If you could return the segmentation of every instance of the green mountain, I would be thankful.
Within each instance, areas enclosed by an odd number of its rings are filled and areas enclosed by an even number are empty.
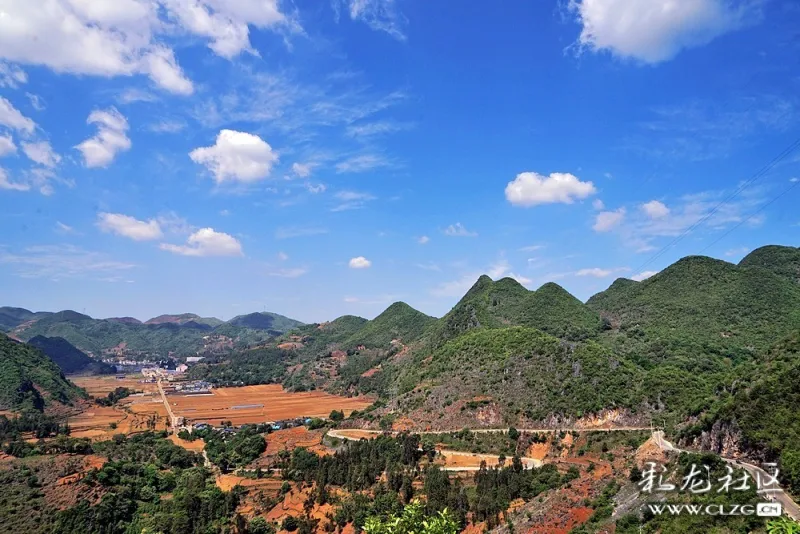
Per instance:
[[[269,314],[269,330],[245,324],[255,324],[246,320],[224,323],[214,318],[203,318],[193,314],[162,316],[150,320],[148,324],[126,318],[96,319],[70,310],[53,313],[36,313],[33,318],[23,312],[8,313],[18,324],[5,330],[24,340],[29,340],[37,336],[62,338],[83,352],[99,355],[105,350],[124,345],[127,350],[165,356],[170,352],[180,355],[191,355],[204,348],[204,337],[215,335],[224,335],[243,345],[264,341],[302,323],[274,314]],[[262,317],[266,314],[251,314]]]
[[[39,349],[52,360],[56,363],[63,373],[68,374],[86,373],[91,374],[107,374],[114,373],[115,369],[111,366],[102,362],[94,360],[71,344],[63,338],[57,337],[50,338],[42,336],[36,336],[27,341],[28,344]]]
[[[314,357],[344,346],[345,341],[354,335],[369,322],[365,318],[349,315],[345,315],[327,323],[320,323],[304,325],[289,333],[303,338],[303,347],[299,352],[300,356]]]
[[[260,330],[272,330],[281,333],[285,332],[303,325],[303,323],[278,314],[267,312],[258,312],[245,315],[239,315],[230,320],[227,324],[234,326]]]
[[[26,309],[11,307],[0,307],[0,331],[9,331],[24,323],[48,314],[45,312],[32,312]]]
[[[573,340],[584,339],[598,333],[601,327],[600,317],[568,292],[556,284],[549,283],[534,291],[529,291],[512,278],[504,278],[495,282],[483,274],[449,313],[430,328],[428,339],[434,347],[475,328],[498,328],[510,326],[524,326],[536,328],[555,336]]]
[[[756,267],[768,270],[792,282],[800,284],[800,248],[771,245],[759,248],[753,251],[740,261],[739,267]]]
[[[641,282],[617,281],[607,290],[589,299],[587,305],[609,321],[614,329],[610,337],[621,350],[628,346],[647,353],[647,358],[652,362],[675,356],[696,360],[702,355],[739,359],[750,356],[800,327],[800,285],[764,266],[739,266],[707,257],[693,256],[684,258],[657,274]]]
[[[721,448],[733,442],[750,457],[765,461],[778,461],[785,482],[796,494],[800,494],[800,402],[800,330],[775,345],[756,365],[743,370],[729,382],[710,408],[697,420],[683,429],[680,437],[696,445],[722,452]]]
[[[17,342],[0,333],[0,409],[11,409],[15,410],[34,409],[41,411],[48,405],[54,403],[68,404],[86,394],[67,380],[57,365],[42,352],[36,348],[26,344]]]
[[[483,328],[475,329],[445,343],[431,354],[419,351],[396,372],[395,387],[400,396],[396,402],[400,411],[414,411],[414,417],[429,417],[446,410],[451,423],[464,424],[475,418],[474,410],[480,407],[482,402],[496,401],[495,410],[502,418],[504,424],[538,421],[553,416],[573,418],[608,408],[637,407],[643,403],[644,373],[640,368],[593,341],[569,343],[533,328],[517,326],[491,329]],[[486,401],[468,402],[465,409],[455,402],[468,401],[477,397]]]
[[[207,326],[212,328],[224,324],[224,321],[213,317],[204,318],[192,313],[183,313],[185,314],[171,315],[167,314],[158,316],[148,320],[143,324],[152,325],[156,325],[170,323],[170,324],[187,325],[191,326],[198,325]]]
[[[436,322],[436,318],[426,315],[403,302],[395,302],[373,320],[367,322],[353,335],[346,340],[344,344],[350,349],[363,344],[368,348],[388,348],[392,340],[397,339],[406,344],[418,340],[429,326]]]

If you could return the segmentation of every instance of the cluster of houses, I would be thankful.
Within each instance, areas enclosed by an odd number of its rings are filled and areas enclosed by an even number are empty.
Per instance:
[[[269,426],[272,431],[276,431],[306,425],[311,423],[312,419],[305,417],[301,417],[297,418],[287,419],[271,422],[265,422],[264,424]],[[200,431],[210,429],[219,430],[226,433],[235,433],[238,428],[231,426],[215,425],[209,422],[196,422],[186,429],[190,431]]]

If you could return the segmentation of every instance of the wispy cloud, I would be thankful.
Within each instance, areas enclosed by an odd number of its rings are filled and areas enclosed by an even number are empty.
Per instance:
[[[410,123],[390,121],[377,121],[373,122],[362,123],[350,125],[346,129],[346,135],[355,138],[367,138],[407,130],[413,128],[414,124]]]
[[[345,10],[351,20],[363,22],[373,30],[385,32],[400,41],[405,41],[406,37],[404,28],[407,23],[407,19],[397,8],[395,0],[332,0],[337,22],[341,16],[341,10]]]
[[[443,230],[443,233],[448,236],[455,237],[475,237],[479,234],[476,232],[467,230],[460,222],[456,222],[455,224],[451,224]]]
[[[390,162],[383,156],[376,154],[364,154],[350,157],[336,164],[335,166],[337,173],[363,173],[378,168],[390,166]]]
[[[322,227],[308,226],[294,226],[290,227],[280,227],[275,232],[275,239],[286,239],[300,237],[319,235],[328,233],[328,229]]]
[[[296,267],[294,268],[282,268],[278,269],[270,270],[266,272],[267,276],[285,278],[297,278],[309,272],[309,269],[304,267]]]
[[[352,191],[340,191],[333,196],[340,202],[335,207],[331,208],[331,212],[337,212],[364,208],[366,203],[376,199],[376,197],[368,193]]]
[[[13,267],[16,275],[25,278],[47,278],[57,281],[62,279],[79,278],[92,278],[107,277],[119,272],[133,269],[137,264],[117,260],[104,253],[86,250],[72,245],[62,244],[57,245],[30,246],[17,253],[10,253],[0,247],[0,264],[5,264]]]

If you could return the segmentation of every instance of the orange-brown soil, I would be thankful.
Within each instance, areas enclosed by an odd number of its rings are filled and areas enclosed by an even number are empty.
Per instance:
[[[285,391],[280,385],[271,384],[230,388],[214,388],[211,395],[169,395],[167,399],[176,415],[185,417],[187,422],[205,421],[214,423],[220,420],[229,420],[235,425],[250,423],[256,423],[301,417],[327,417],[332,410],[343,410],[346,416],[354,410],[360,410],[370,405],[373,400],[366,397],[341,397],[318,391],[293,393]]]

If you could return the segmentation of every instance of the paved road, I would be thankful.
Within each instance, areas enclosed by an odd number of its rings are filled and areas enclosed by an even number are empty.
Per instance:
[[[800,521],[800,506],[787,494],[781,489],[777,483],[767,486],[761,491],[769,500],[780,502],[783,507],[784,513],[796,521]],[[734,459],[721,457],[725,461],[733,466],[743,468],[755,479],[760,476],[761,480],[771,480],[771,475],[761,467]],[[655,442],[661,449],[666,451],[687,452],[697,452],[680,449],[675,446],[665,439],[663,431],[655,431],[652,436]]]

